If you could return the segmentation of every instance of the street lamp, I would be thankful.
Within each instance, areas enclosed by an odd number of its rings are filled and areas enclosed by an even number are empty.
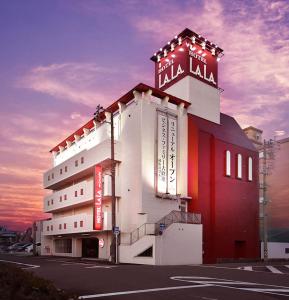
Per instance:
[[[114,233],[114,229],[116,225],[116,218],[115,209],[116,205],[115,188],[115,171],[114,150],[114,132],[113,117],[113,113],[111,110],[110,115],[110,122],[104,121],[109,124],[110,124],[111,132],[111,188],[112,194],[111,192],[112,204],[112,240],[110,249],[111,259],[113,263],[117,262],[116,252],[117,254],[116,247],[118,246],[116,242],[116,237]],[[94,114],[94,120],[98,122],[102,122],[102,116],[105,112],[105,110],[101,105],[97,105],[96,110]]]

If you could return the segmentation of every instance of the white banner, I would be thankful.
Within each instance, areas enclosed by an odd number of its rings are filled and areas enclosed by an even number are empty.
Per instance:
[[[176,195],[177,191],[176,181],[177,181],[176,171],[177,153],[177,118],[161,112],[158,112],[158,117],[157,154],[157,193],[168,193],[172,195]]]
[[[177,119],[173,117],[169,116],[168,121],[168,179],[167,190],[169,194],[175,195],[177,194],[176,183],[177,179],[176,175],[177,153]]]
[[[167,116],[163,114],[159,113],[158,114],[158,159],[157,190],[160,193],[166,193],[167,187],[167,138],[168,140],[167,133]]]

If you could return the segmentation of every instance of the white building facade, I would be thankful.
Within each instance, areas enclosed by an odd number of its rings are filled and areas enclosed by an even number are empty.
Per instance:
[[[202,263],[202,231],[201,216],[197,214],[187,213],[187,141],[187,109],[190,103],[143,84],[140,84],[106,109],[109,112],[113,112],[115,153],[116,225],[120,230],[118,250],[118,258],[119,262],[151,264],[171,264]],[[110,113],[107,113],[101,122],[90,121],[52,150],[53,165],[44,175],[44,188],[52,191],[44,200],[44,211],[52,214],[51,220],[43,222],[42,255],[56,255],[76,257],[95,257],[101,259],[110,259],[110,247],[112,235],[112,219],[111,176],[110,172],[111,160]]]

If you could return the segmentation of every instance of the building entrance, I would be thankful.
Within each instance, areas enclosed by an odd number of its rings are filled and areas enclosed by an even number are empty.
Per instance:
[[[85,238],[83,239],[82,240],[82,257],[98,258],[99,254],[99,242],[98,238]]]

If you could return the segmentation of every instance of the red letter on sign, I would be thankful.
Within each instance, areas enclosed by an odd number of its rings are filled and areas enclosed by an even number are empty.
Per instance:
[[[99,166],[95,166],[94,181],[94,230],[102,230],[102,168]]]

